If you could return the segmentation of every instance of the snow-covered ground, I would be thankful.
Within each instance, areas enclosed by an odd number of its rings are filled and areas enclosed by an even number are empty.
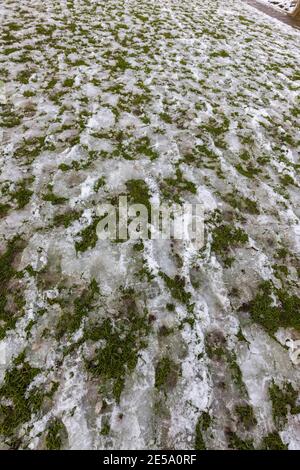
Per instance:
[[[0,380],[1,407],[0,428],[2,448],[176,449],[281,448],[300,449],[299,376],[296,342],[300,339],[299,260],[300,255],[299,168],[300,123],[299,104],[300,76],[300,33],[238,0],[82,0],[24,1],[6,0],[1,3],[1,137]],[[170,201],[202,203],[205,208],[205,246],[198,252],[179,241],[107,242],[96,239],[97,205],[104,202],[114,203],[125,193],[135,202]]]

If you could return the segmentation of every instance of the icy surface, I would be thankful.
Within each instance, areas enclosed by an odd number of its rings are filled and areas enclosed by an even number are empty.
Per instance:
[[[32,448],[58,447],[76,449],[132,448],[193,449],[202,445],[210,449],[264,447],[264,437],[277,432],[282,445],[300,450],[299,385],[299,299],[300,213],[299,206],[300,82],[300,33],[235,0],[142,0],[6,1],[1,2],[1,178],[1,341],[0,388],[5,417],[0,417],[1,447]],[[95,238],[96,207],[98,203],[115,201],[118,195],[128,193],[132,180],[138,181],[142,199],[148,191],[151,202],[201,202],[205,209],[205,246],[198,253],[182,242],[170,241],[135,243],[101,242]],[[253,320],[250,307],[262,281],[270,281],[274,305],[279,305],[275,292],[284,291],[292,307],[296,328],[285,324],[271,332]],[[279,423],[272,409],[270,390],[273,383],[283,391],[287,383],[296,393]],[[14,386],[17,397],[8,387],[10,370],[16,373],[28,367],[32,374],[24,389]],[[240,405],[252,409],[255,419],[245,424],[237,410]],[[234,230],[221,248],[215,240],[224,236],[223,226]],[[233,234],[246,233],[241,244]]]

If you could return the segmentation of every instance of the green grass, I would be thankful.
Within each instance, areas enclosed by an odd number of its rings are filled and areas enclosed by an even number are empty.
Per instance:
[[[17,80],[23,84],[28,84],[31,76],[34,72],[33,71],[29,69],[30,70],[25,69],[25,70],[20,71],[17,76]]]
[[[132,373],[136,367],[138,360],[140,350],[144,348],[147,344],[147,337],[150,331],[150,327],[147,315],[147,312],[140,313],[137,308],[134,292],[130,290],[124,292],[121,300],[121,304],[118,317],[114,320],[110,318],[105,319],[101,324],[87,327],[85,331],[85,339],[95,341],[104,340],[104,345],[97,348],[93,359],[86,361],[87,370],[95,377],[97,377],[109,387],[111,383],[111,394],[118,403],[125,384],[126,377]]]
[[[106,181],[104,176],[103,176],[99,178],[98,178],[94,185],[94,188],[93,188],[96,193],[98,192],[100,188],[104,186]]]
[[[75,80],[72,78],[66,78],[63,83],[63,86],[66,87],[73,87]]]
[[[272,411],[274,423],[277,428],[284,426],[287,421],[287,415],[289,411],[292,414],[296,414],[300,413],[300,406],[297,406],[296,404],[298,397],[298,391],[294,389],[291,383],[285,382],[281,388],[273,381],[269,388],[269,396],[271,400],[272,404]]]
[[[281,327],[285,328],[292,327],[299,331],[300,331],[300,318],[299,314],[300,306],[300,298],[294,295],[290,295],[285,289],[276,289],[270,281],[265,281],[259,285],[258,292],[252,301],[243,307],[249,310],[252,320],[264,327],[264,328],[271,336]],[[277,300],[277,305],[274,305],[273,294]]]
[[[280,177],[280,183],[285,187],[292,185],[296,185],[295,181],[294,180],[290,175],[286,174],[281,176]]]
[[[226,258],[230,249],[234,247],[241,246],[247,243],[249,238],[246,232],[240,228],[237,228],[231,225],[227,224],[223,224],[213,229],[213,238],[211,248],[216,254]]]
[[[101,219],[101,217],[99,217],[95,216],[91,224],[85,228],[80,232],[79,236],[81,240],[75,242],[75,246],[76,252],[83,252],[87,250],[95,247],[98,240],[97,231],[96,233],[97,226]]]
[[[229,432],[228,435],[228,444],[230,449],[239,450],[254,450],[254,448],[253,439],[246,439],[244,440],[239,437],[235,432]]]
[[[66,202],[67,200],[66,198],[59,196],[53,193],[53,185],[49,184],[48,185],[48,192],[42,196],[42,199],[45,201],[51,202],[51,204],[56,205],[62,204]]]
[[[130,198],[130,202],[134,203],[135,204],[140,204],[144,205],[147,209],[149,212],[150,210],[150,196],[147,184],[142,180],[138,179],[128,180],[126,183],[126,188]]]
[[[66,171],[70,171],[68,170],[72,169],[72,166],[70,166],[64,163],[62,163],[58,166],[58,170],[59,169],[64,172]]]
[[[226,361],[231,378],[232,382],[235,384],[241,395],[247,397],[248,395],[246,387],[244,383],[242,373],[240,368],[237,362],[237,357],[235,352],[228,350],[226,340],[222,333],[217,331],[218,332],[212,332],[207,334],[205,338],[205,350],[209,359],[217,362],[222,360]]]
[[[25,90],[23,94],[23,96],[29,98],[35,96],[35,92],[34,92],[30,90]]]
[[[101,435],[106,436],[108,436],[110,433],[110,426],[109,422],[105,421],[104,422],[102,425],[101,431]]]
[[[1,404],[0,433],[10,442],[13,438],[16,431],[22,424],[30,420],[32,413],[36,412],[40,409],[43,399],[43,394],[36,388],[32,389],[28,393],[28,387],[36,376],[41,370],[37,368],[31,367],[29,363],[25,361],[25,354],[21,353],[14,361],[12,369],[6,371],[4,381],[0,389],[0,393],[1,397],[9,400],[10,404]]]
[[[185,279],[177,275],[172,279],[168,275],[161,271],[160,270],[159,274],[162,278],[166,284],[170,291],[172,296],[177,300],[178,300],[184,304],[188,304],[190,300],[191,296],[191,294],[185,290]]]
[[[247,397],[248,395],[247,389],[244,383],[242,373],[240,368],[237,362],[237,357],[235,352],[226,350],[226,355],[227,361],[233,382],[239,390],[241,394]]]
[[[217,57],[226,58],[230,57],[229,53],[227,51],[223,50],[219,51],[217,51],[210,54],[210,57],[213,58]]]
[[[14,158],[18,160],[21,163],[26,163],[31,164],[40,154],[44,150],[54,150],[55,148],[54,144],[48,143],[47,145],[45,142],[45,136],[39,136],[41,137],[36,137],[28,139],[23,139],[21,144],[18,146],[14,152]]]
[[[239,163],[236,167],[237,171],[242,175],[250,179],[252,179],[260,173],[261,173],[261,169],[253,167],[252,165],[248,165],[247,167],[244,167],[240,164]]]
[[[176,384],[177,380],[178,372],[178,368],[176,364],[175,364],[173,360],[166,356],[161,359],[157,364],[155,370],[155,387],[160,390],[162,389],[166,390],[171,387],[171,388]]]
[[[181,170],[177,167],[176,174],[176,178],[166,178],[161,182],[160,187],[161,193],[164,198],[176,203],[181,203],[181,197],[183,192],[189,192],[193,194],[197,194],[197,189],[194,183],[190,181],[188,181],[183,178],[183,174]]]
[[[165,113],[160,113],[160,115],[159,115],[162,120],[167,124],[172,124],[172,118],[169,114],[164,112]]]
[[[208,412],[202,412],[199,418],[198,419],[195,430],[195,437],[194,450],[206,450],[206,446],[205,441],[203,437],[203,431],[205,434],[211,425],[212,419]]]
[[[112,72],[123,72],[127,69],[132,67],[131,66],[128,61],[124,60],[126,59],[120,55],[115,60],[115,64],[111,69]]]
[[[58,322],[56,329],[56,336],[59,340],[61,338],[66,334],[70,335],[74,333],[78,330],[81,325],[82,321],[92,310],[96,300],[99,295],[99,288],[95,280],[92,280],[89,286],[83,292],[79,297],[74,300],[74,305],[71,311],[67,310],[63,313]]]
[[[1,203],[0,204],[0,218],[5,217],[9,211],[10,211],[11,207],[9,204]]]
[[[134,152],[137,156],[139,155],[143,155],[147,157],[151,160],[154,160],[158,158],[158,154],[156,150],[154,150],[149,138],[147,137],[143,137],[136,141],[135,146]]]
[[[67,433],[67,431],[62,421],[58,418],[55,418],[50,421],[47,431],[46,438],[45,444],[46,442],[46,449],[49,450],[60,450],[62,446],[62,442],[63,438]]]
[[[264,450],[288,450],[288,446],[283,443],[280,436],[278,432],[272,432],[265,436],[262,441],[261,448]]]
[[[34,177],[30,177],[32,178],[27,178],[22,180],[22,181],[17,183],[15,191],[11,193],[11,196],[12,200],[16,201],[19,210],[25,207],[29,202],[33,193],[33,191],[29,189],[28,188],[27,186],[31,184],[34,180]]]
[[[2,111],[0,115],[1,117],[0,126],[3,127],[8,128],[12,128],[17,126],[21,124],[21,116],[17,115],[13,108],[7,105],[3,105],[2,107]]]
[[[238,209],[241,213],[245,212],[256,215],[260,213],[259,212],[256,201],[253,200],[248,198],[243,197],[238,191],[233,191],[232,193],[228,193],[224,196],[224,200],[230,204],[233,208]]]
[[[257,421],[254,414],[253,409],[251,405],[245,404],[247,405],[236,405],[235,410],[236,415],[238,416],[239,422],[243,424],[246,429],[250,429],[251,428],[257,424]]]
[[[216,335],[212,333],[208,333],[205,338],[205,350],[208,357],[212,360],[219,360],[226,357],[226,341],[223,335]]]
[[[56,214],[53,220],[53,224],[56,226],[62,226],[62,225],[66,228],[70,226],[74,221],[79,219],[82,213],[74,210],[70,210],[62,214]]]
[[[14,328],[18,316],[15,314],[20,312],[14,311],[8,301],[11,293],[9,288],[11,280],[13,280],[17,273],[14,266],[14,262],[19,253],[24,249],[24,241],[18,236],[16,236],[8,242],[5,252],[0,255],[0,339],[4,338],[7,330]]]

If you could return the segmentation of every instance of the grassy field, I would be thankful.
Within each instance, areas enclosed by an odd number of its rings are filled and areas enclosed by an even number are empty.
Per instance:
[[[0,276],[0,444],[2,448],[171,449],[283,448],[300,449],[298,403],[300,373],[285,341],[300,339],[299,257],[300,247],[299,195],[300,97],[299,33],[239,1],[76,0],[43,2],[6,0],[1,3],[1,71]],[[114,203],[125,193],[132,201],[147,204],[154,202],[202,203],[205,211],[205,246],[199,251],[177,240],[112,242],[97,240],[96,229],[99,220],[96,209],[99,203]]]

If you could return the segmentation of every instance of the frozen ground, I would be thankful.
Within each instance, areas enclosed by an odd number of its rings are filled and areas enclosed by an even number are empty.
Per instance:
[[[299,260],[300,241],[299,180],[299,92],[300,86],[299,33],[237,0],[188,0],[22,1],[1,1],[1,99],[2,105],[0,311],[1,448],[179,449],[276,448],[300,449],[298,341],[300,337]],[[203,202],[205,209],[205,247],[197,252],[180,242],[100,242],[96,236],[96,205],[101,202],[117,200],[118,195],[127,193],[134,202],[162,201]]]

